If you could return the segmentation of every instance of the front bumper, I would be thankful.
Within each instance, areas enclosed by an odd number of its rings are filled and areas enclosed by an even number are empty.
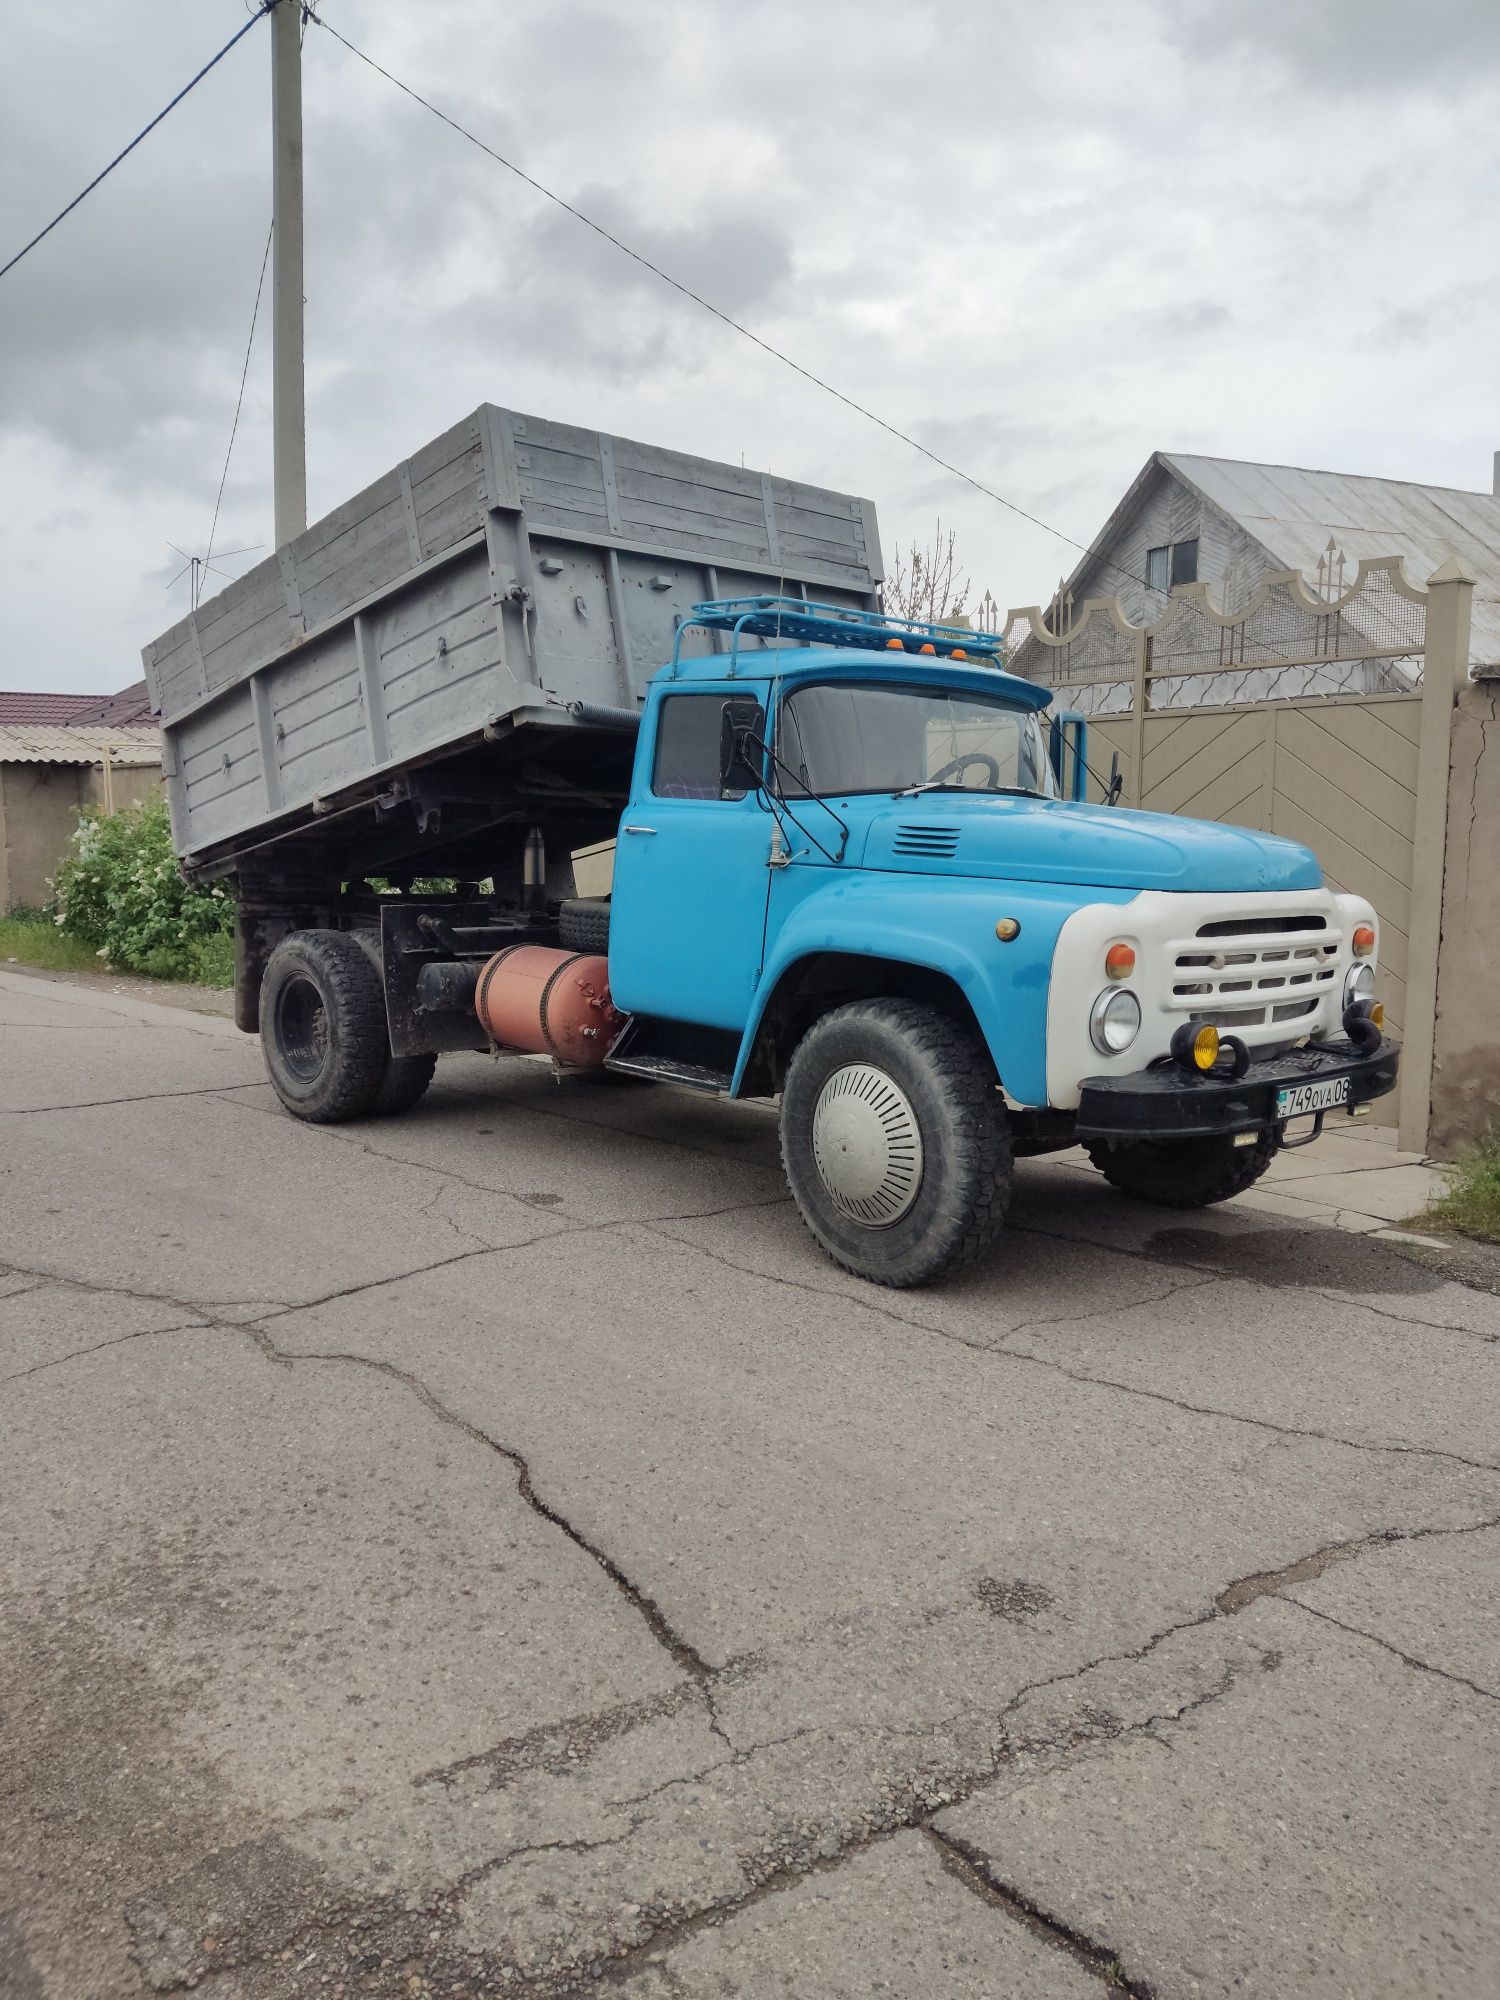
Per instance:
[[[1341,1113],[1389,1092],[1396,1086],[1400,1050],[1397,1044],[1384,1039],[1373,1052],[1358,1051],[1347,1041],[1335,1040],[1252,1062],[1243,1076],[1190,1075],[1171,1061],[1128,1075],[1084,1079],[1075,1129],[1079,1139],[1105,1138],[1165,1140],[1263,1130],[1285,1122],[1275,1106],[1279,1088],[1349,1076],[1348,1101],[1332,1108]]]

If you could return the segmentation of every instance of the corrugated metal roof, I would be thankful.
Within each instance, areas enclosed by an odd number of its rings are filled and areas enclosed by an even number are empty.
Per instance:
[[[1372,477],[1174,453],[1159,453],[1160,462],[1263,544],[1279,565],[1312,576],[1331,536],[1353,564],[1361,558],[1403,556],[1410,579],[1421,584],[1452,555],[1475,577],[1470,657],[1476,667],[1500,666],[1500,496]]]
[[[144,767],[160,764],[160,738],[157,729],[136,727],[102,730],[78,726],[0,726],[0,763],[102,764],[105,745],[109,747],[113,764],[124,767]]]

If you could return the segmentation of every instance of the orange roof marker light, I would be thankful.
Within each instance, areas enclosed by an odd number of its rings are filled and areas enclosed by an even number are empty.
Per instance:
[[[886,650],[905,650],[904,644],[901,639],[893,637],[886,642]]]
[[[969,656],[964,649],[955,647],[949,656],[956,661],[967,661]]]
[[[937,650],[935,645],[930,642],[925,642],[918,649],[921,654],[928,655],[935,655]]]

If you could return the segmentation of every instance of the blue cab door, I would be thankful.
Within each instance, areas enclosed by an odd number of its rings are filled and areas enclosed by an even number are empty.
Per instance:
[[[765,699],[765,689],[738,682],[714,688],[693,687],[664,695],[648,710],[631,799],[619,826],[614,867],[609,955],[611,996],[623,1011],[737,1031],[745,1028],[762,962],[769,883],[770,818],[754,794],[721,796],[719,760],[723,704],[729,697]]]

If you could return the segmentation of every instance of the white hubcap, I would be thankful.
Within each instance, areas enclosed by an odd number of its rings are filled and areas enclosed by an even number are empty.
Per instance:
[[[923,1146],[916,1116],[907,1097],[887,1074],[868,1064],[851,1064],[832,1073],[821,1088],[813,1114],[812,1141],[815,1163],[825,1188],[841,1213],[869,1228],[886,1228],[903,1219],[916,1201],[923,1175]]]

